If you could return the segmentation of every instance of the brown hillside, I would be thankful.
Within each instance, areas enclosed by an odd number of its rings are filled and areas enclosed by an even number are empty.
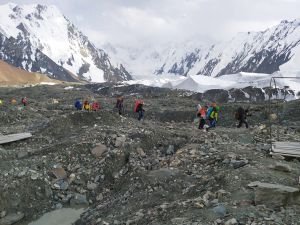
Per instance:
[[[1,60],[0,61],[0,85],[14,85],[33,84],[37,84],[42,82],[46,82],[59,83],[59,81],[51,79],[45,75],[37,73],[31,73],[21,69],[14,67],[7,63]]]

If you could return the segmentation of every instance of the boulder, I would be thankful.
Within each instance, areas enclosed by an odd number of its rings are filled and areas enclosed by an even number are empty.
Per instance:
[[[225,225],[233,225],[238,224],[237,220],[234,218],[231,219],[225,222]]]
[[[121,137],[117,137],[115,142],[115,146],[117,147],[121,147],[125,145],[126,137],[124,136],[119,136]]]
[[[70,201],[70,205],[71,207],[80,206],[88,206],[89,204],[87,200],[86,195],[78,194],[76,193]]]
[[[262,204],[271,207],[275,208],[293,203],[293,199],[300,194],[299,189],[293,187],[276,184],[265,183],[257,182],[253,182],[248,185],[248,186],[254,188],[255,188],[255,204],[258,205]]]
[[[98,186],[98,184],[90,182],[87,184],[87,189],[90,190],[95,190]]]
[[[226,216],[226,209],[224,205],[221,204],[217,206],[212,209],[213,211],[217,216],[222,218]]]
[[[94,155],[94,157],[98,158],[102,156],[107,150],[107,147],[105,145],[101,144],[97,144],[97,146],[91,150],[92,155]]]
[[[53,189],[62,190],[67,190],[69,186],[68,180],[67,182],[65,179],[58,179],[60,180],[56,180],[53,185]]]
[[[67,174],[65,170],[62,168],[55,168],[51,170],[50,173],[57,179],[63,179],[67,178]]]

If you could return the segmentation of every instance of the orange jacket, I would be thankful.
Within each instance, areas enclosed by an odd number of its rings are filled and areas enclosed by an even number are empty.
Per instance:
[[[200,116],[203,118],[205,118],[207,111],[205,108],[201,107],[199,111]]]

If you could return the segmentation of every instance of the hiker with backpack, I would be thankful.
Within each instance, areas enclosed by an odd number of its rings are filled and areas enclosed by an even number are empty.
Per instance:
[[[17,103],[17,101],[14,97],[12,100],[11,98],[11,103],[12,105],[16,105]]]
[[[247,129],[249,126],[247,120],[246,121],[247,116],[249,116],[251,115],[247,113],[249,113],[249,109],[246,109],[246,111],[243,107],[239,107],[236,111],[235,115],[235,119],[239,121],[239,123],[237,127],[237,128],[241,128],[244,123]]]
[[[207,106],[201,107],[201,104],[199,108],[198,106],[198,111],[197,115],[200,119],[198,129],[204,129],[204,127],[206,123],[206,116],[208,107]]]
[[[124,109],[124,105],[123,104],[124,100],[123,96],[121,96],[117,98],[116,108],[118,109],[119,115],[122,115]]]
[[[23,97],[21,100],[21,103],[23,104],[24,108],[28,103],[27,97]]]
[[[214,104],[213,102],[209,108],[208,108],[206,116],[209,122],[209,128],[216,127],[216,124],[218,120],[218,117],[220,108],[214,101]]]
[[[77,100],[76,100],[74,105],[77,110],[82,110],[82,104],[78,98]]]
[[[95,101],[90,105],[92,106],[90,106],[92,111],[96,111],[100,110],[100,104],[96,101]]]
[[[85,100],[83,104],[83,109],[87,111],[90,111],[91,107],[89,101]]]
[[[138,113],[138,120],[141,121],[143,120],[144,116],[145,109],[144,111],[143,107],[144,103],[142,100],[138,99],[135,101],[135,103],[134,112]]]

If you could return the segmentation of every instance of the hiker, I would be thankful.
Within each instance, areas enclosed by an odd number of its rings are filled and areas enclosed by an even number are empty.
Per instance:
[[[11,101],[11,104],[14,105],[17,103],[16,99],[13,98]]]
[[[204,125],[206,124],[206,116],[208,107],[207,106],[201,107],[201,104],[200,107],[198,105],[198,111],[197,115],[200,119],[198,129],[204,129]]]
[[[81,104],[80,100],[76,99],[78,100],[76,100],[74,105],[77,110],[82,110],[82,102]]]
[[[85,100],[83,103],[83,109],[89,111],[90,111],[91,108],[90,105],[89,101]]]
[[[248,115],[249,109],[246,109],[246,111],[243,107],[239,107],[236,112],[235,115],[236,120],[240,121],[239,122],[238,126],[237,127],[237,128],[241,128],[244,123],[246,127],[247,128],[249,127],[246,118],[249,114],[250,117],[249,113]]]
[[[22,103],[24,107],[28,104],[27,97],[23,97],[21,100],[21,104]]]
[[[124,104],[123,106],[124,99],[122,95],[121,97],[117,98],[116,108],[118,109],[119,115],[122,115],[123,111]]]
[[[100,108],[100,104],[99,103],[95,101],[95,103],[94,101],[91,105],[91,110],[94,111],[98,111]]]
[[[135,112],[139,113],[138,114],[138,119],[139,121],[143,120],[144,116],[145,109],[144,111],[143,107],[144,103],[143,101],[138,99],[137,101],[136,99],[134,111]]]
[[[206,115],[209,122],[209,128],[216,127],[216,124],[218,120],[218,116],[220,108],[215,102],[214,103],[213,102],[209,108],[208,107],[207,113]]]
[[[17,100],[13,98],[11,101],[12,106],[13,105],[16,105],[17,104]]]

